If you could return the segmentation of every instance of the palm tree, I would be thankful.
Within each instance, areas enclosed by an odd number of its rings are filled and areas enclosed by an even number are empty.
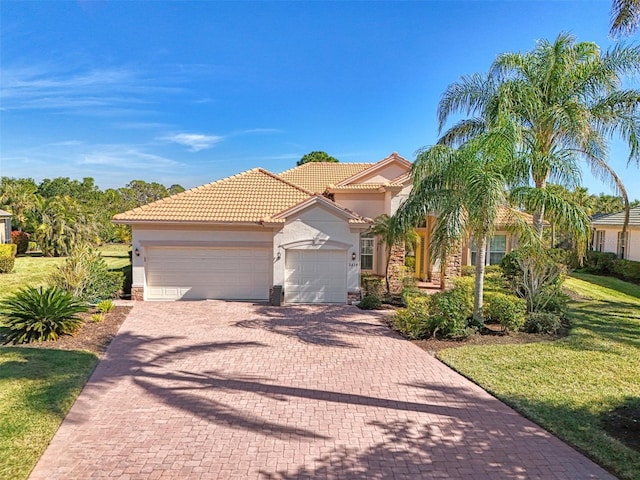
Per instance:
[[[403,248],[406,244],[411,244],[415,245],[419,236],[412,227],[398,228],[393,218],[386,214],[382,214],[374,219],[374,223],[370,231],[375,236],[380,238],[385,245],[386,253],[386,267],[385,272],[386,292],[390,293],[389,269],[392,253],[394,247]]]
[[[526,178],[526,167],[515,154],[516,131],[511,124],[498,128],[494,128],[478,134],[457,148],[445,145],[436,145],[421,151],[412,167],[413,188],[408,198],[395,214],[395,222],[402,228],[419,223],[429,212],[437,212],[437,218],[432,235],[430,248],[433,255],[443,260],[467,238],[473,237],[477,246],[473,318],[476,325],[482,326],[483,289],[487,239],[492,235],[499,210],[507,205],[510,185],[517,185]]]
[[[613,0],[611,11],[611,24],[610,35],[614,37],[624,35],[629,35],[635,32],[640,22],[640,0]]]
[[[628,142],[630,149],[629,161],[640,162],[640,90],[621,88],[621,79],[626,74],[640,71],[640,47],[619,45],[603,54],[595,43],[577,42],[573,36],[562,33],[553,43],[541,40],[533,51],[526,53],[506,53],[499,56],[492,65],[489,74],[466,77],[448,87],[438,107],[438,114],[441,130],[452,114],[465,113],[473,117],[459,122],[444,133],[440,140],[443,144],[458,145],[495,124],[501,115],[508,115],[520,126],[519,155],[526,159],[534,191],[524,185],[515,195],[534,211],[534,226],[541,237],[546,211],[563,202],[549,192],[542,193],[549,181],[571,188],[577,186],[580,180],[579,161],[584,159],[595,175],[611,183],[628,203],[623,183],[606,161],[608,141],[613,135],[618,135]],[[583,212],[574,208],[575,219],[565,219],[577,228],[583,222]]]

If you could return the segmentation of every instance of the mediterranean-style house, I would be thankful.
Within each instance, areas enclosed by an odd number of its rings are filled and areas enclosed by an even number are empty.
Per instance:
[[[640,205],[630,209],[629,222],[626,233],[623,237],[624,212],[602,215],[592,219],[592,250],[600,252],[609,252],[617,254],[618,257],[629,260],[640,261]]]
[[[200,299],[267,300],[274,286],[282,288],[286,303],[345,303],[360,297],[360,274],[365,273],[385,275],[386,248],[369,231],[374,218],[382,214],[393,215],[411,191],[410,162],[395,152],[376,163],[308,163],[277,174],[258,168],[180,193],[117,215],[113,219],[114,223],[131,225],[133,257],[132,295],[134,299],[155,300]],[[467,246],[443,269],[428,256],[429,230],[436,217],[428,216],[417,229],[420,239],[416,252],[416,277],[426,280],[439,280],[440,270],[447,276],[459,274],[461,264],[470,264],[475,253],[473,246]],[[509,236],[499,228],[490,244],[489,262],[498,261],[510,247]],[[395,248],[391,260],[396,265],[403,265],[405,252]]]

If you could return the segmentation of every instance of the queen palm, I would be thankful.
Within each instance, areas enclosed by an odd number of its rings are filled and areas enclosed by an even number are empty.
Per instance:
[[[515,154],[516,130],[509,124],[477,134],[474,138],[455,148],[445,145],[436,145],[421,151],[412,167],[413,188],[408,198],[395,214],[394,219],[399,228],[415,225],[431,212],[438,213],[429,248],[434,257],[444,259],[466,238],[473,237],[477,246],[473,319],[475,324],[482,325],[483,288],[487,239],[492,235],[499,210],[507,205],[508,186],[521,183],[526,177],[526,169]]]
[[[616,36],[634,33],[640,23],[640,0],[612,0],[611,19],[611,26],[610,35]]]
[[[526,53],[506,53],[499,56],[492,65],[489,74],[466,77],[448,87],[438,107],[438,114],[441,130],[452,114],[465,113],[473,117],[459,122],[444,133],[439,142],[451,145],[460,144],[492,126],[501,115],[509,115],[520,127],[518,152],[527,162],[532,186],[523,186],[513,192],[515,197],[534,212],[534,226],[541,236],[546,211],[564,203],[550,192],[543,192],[548,182],[552,181],[569,188],[576,186],[580,179],[579,161],[585,161],[595,175],[609,182],[628,202],[623,183],[607,163],[608,141],[616,134],[628,143],[630,150],[629,161],[640,161],[640,90],[621,88],[622,76],[640,71],[640,47],[619,45],[603,54],[595,43],[577,42],[571,34],[560,34],[554,42],[540,41],[533,51]],[[584,215],[565,219],[585,236]]]

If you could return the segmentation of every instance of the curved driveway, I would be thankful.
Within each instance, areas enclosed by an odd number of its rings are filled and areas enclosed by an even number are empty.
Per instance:
[[[217,301],[136,304],[32,474],[31,480],[107,478],[161,479],[418,479],[608,479],[613,477],[573,449],[540,428],[381,324],[381,313],[368,313],[349,306],[317,306],[277,307]]]

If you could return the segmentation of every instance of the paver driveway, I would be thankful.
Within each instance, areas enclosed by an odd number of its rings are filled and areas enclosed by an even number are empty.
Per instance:
[[[499,479],[514,478],[566,479],[611,478],[604,470],[413,345],[395,335],[379,322],[380,313],[368,313],[349,306],[275,307],[218,302],[137,303],[31,476],[32,480],[113,477],[121,478],[238,479],[272,478],[381,479],[411,478]]]

